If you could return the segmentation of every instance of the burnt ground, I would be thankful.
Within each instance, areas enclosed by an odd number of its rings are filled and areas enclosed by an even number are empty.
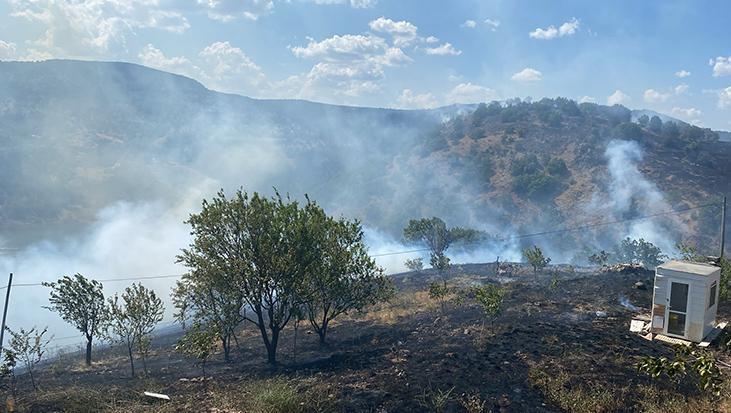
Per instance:
[[[461,402],[471,395],[485,405],[483,411],[531,412],[584,411],[687,411],[708,410],[708,398],[697,391],[690,381],[677,384],[654,381],[636,371],[636,363],[645,355],[672,354],[672,348],[657,342],[650,342],[628,331],[630,318],[638,312],[649,311],[652,295],[652,272],[640,270],[621,272],[599,272],[554,266],[534,276],[530,269],[516,265],[512,272],[497,277],[494,264],[454,265],[447,277],[456,290],[483,283],[501,283],[507,290],[501,315],[489,321],[468,295],[454,294],[444,309],[428,297],[427,284],[438,277],[430,270],[394,275],[398,295],[389,303],[338,321],[330,330],[327,347],[321,347],[303,322],[299,326],[295,350],[293,328],[288,328],[280,344],[278,368],[267,366],[261,339],[249,325],[240,332],[232,363],[224,363],[218,353],[207,363],[207,380],[193,360],[185,359],[173,351],[176,334],[156,338],[146,377],[131,380],[127,358],[120,349],[103,350],[91,369],[82,366],[80,357],[67,356],[52,363],[38,374],[41,390],[32,393],[24,376],[18,377],[17,405],[21,411],[151,411],[254,411],[235,402],[223,402],[221,394],[251,394],[271,380],[287,381],[307,400],[299,403],[303,410],[358,412],[440,411],[439,400],[444,399],[444,411],[467,411]],[[154,405],[138,395],[144,390],[168,394],[173,401]],[[93,398],[88,403],[69,404],[78,394]],[[726,318],[731,308],[724,302],[719,318]],[[622,296],[638,309],[627,308],[619,303]],[[726,403],[715,402],[713,409],[724,411]],[[633,287],[637,281],[645,282],[646,290]]]

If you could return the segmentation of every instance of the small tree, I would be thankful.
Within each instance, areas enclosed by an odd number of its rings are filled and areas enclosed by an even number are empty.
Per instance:
[[[109,300],[110,318],[109,326],[113,339],[126,345],[129,357],[132,377],[135,377],[134,358],[133,354],[136,349],[142,357],[145,373],[147,373],[146,359],[150,346],[150,334],[163,317],[164,309],[162,301],[152,290],[145,288],[141,283],[128,286],[122,295],[122,304],[116,295]]]
[[[29,375],[34,390],[37,390],[37,384],[35,380],[34,371],[35,366],[40,363],[44,355],[50,339],[44,339],[44,336],[47,332],[47,327],[39,331],[34,327],[28,331],[21,328],[18,332],[6,327],[6,330],[11,334],[10,343],[10,352],[14,355],[13,362],[17,359],[23,363]]]
[[[486,318],[493,322],[495,317],[496,317],[502,312],[502,305],[505,294],[505,289],[497,285],[491,284],[487,284],[477,287],[473,287],[473,291],[476,301],[481,307]]]
[[[309,261],[309,270],[299,295],[304,299],[304,307],[310,323],[320,339],[320,344],[325,344],[329,323],[338,316],[355,310],[359,311],[366,307],[387,299],[394,293],[390,280],[368,255],[366,246],[363,242],[363,231],[359,222],[342,219],[336,220],[326,215],[321,208],[311,209],[307,223],[307,232],[316,238],[315,257]]]
[[[702,262],[706,262],[706,257],[705,257],[698,253],[696,247],[686,243],[681,242],[676,244],[676,248],[678,251],[678,258],[685,261]]]
[[[542,250],[538,247],[534,245],[532,248],[528,248],[524,249],[522,253],[524,258],[533,268],[534,273],[537,274],[539,270],[541,270],[547,266],[548,266],[552,259],[543,256]]]
[[[595,253],[588,256],[588,259],[589,263],[596,265],[601,267],[607,265],[608,261],[609,261],[610,255],[609,253],[603,250],[600,251]]]
[[[641,238],[638,240],[627,237],[616,246],[614,252],[615,261],[622,263],[631,263],[640,264],[651,269],[662,263],[664,259],[667,259],[667,255],[663,254],[661,250],[650,242],[646,241]]]
[[[51,288],[49,300],[51,304],[47,309],[58,313],[62,319],[70,323],[78,330],[83,333],[86,339],[86,365],[91,365],[92,340],[101,333],[107,316],[107,309],[101,283],[95,280],[90,280],[79,274],[72,277],[66,276],[53,283],[43,283],[43,285]]]
[[[452,243],[460,241],[465,244],[474,243],[479,239],[480,233],[474,230],[459,227],[447,228],[446,223],[438,217],[434,217],[429,219],[425,218],[410,221],[404,229],[404,238],[408,241],[422,244],[428,247],[430,252],[430,261],[433,268],[438,270],[441,276],[444,277],[444,272],[449,266],[449,259],[446,255],[446,251]]]
[[[712,353],[702,349],[696,349],[692,346],[678,345],[675,348],[675,356],[673,360],[663,356],[659,357],[645,357],[638,363],[637,367],[638,371],[643,372],[655,379],[665,376],[672,381],[679,382],[686,376],[689,371],[694,373],[698,380],[697,385],[699,390],[708,392],[716,396],[720,396],[721,386],[723,381],[723,377],[719,368],[716,364],[717,362]]]
[[[14,372],[17,362],[17,355],[11,350],[5,348],[2,352],[2,364],[0,364],[0,389],[5,390],[12,394],[15,394],[15,379]]]
[[[422,258],[418,258],[410,259],[406,260],[404,264],[409,270],[418,272],[422,270],[423,268],[423,262]]]
[[[183,336],[178,342],[175,347],[176,351],[184,355],[198,359],[204,376],[206,375],[205,366],[208,359],[213,353],[216,347],[215,343],[217,339],[217,332],[213,329],[207,328],[199,324],[194,324],[191,328],[187,330]]]

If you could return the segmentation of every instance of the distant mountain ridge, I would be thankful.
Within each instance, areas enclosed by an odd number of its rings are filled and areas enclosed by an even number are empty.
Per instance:
[[[576,205],[590,203],[593,192],[605,190],[600,180],[607,177],[605,150],[611,139],[637,140],[644,150],[643,172],[668,195],[672,205],[695,205],[716,194],[729,191],[729,148],[710,130],[681,125],[681,134],[690,133],[693,137],[673,139],[632,123],[643,112],[558,99],[502,104],[498,113],[493,105],[455,105],[429,110],[407,110],[349,107],[294,100],[260,100],[212,91],[192,79],[128,63],[55,60],[42,62],[0,62],[0,204],[0,237],[20,245],[69,231],[82,232],[105,206],[118,202],[166,202],[173,206],[203,196],[218,188],[272,191],[272,187],[298,198],[308,193],[334,213],[357,217],[372,227],[397,236],[409,217],[439,215],[455,224],[481,226],[492,230],[548,227],[577,218]],[[514,179],[539,172],[511,175],[518,162],[530,155],[536,155],[538,168],[554,168],[559,175],[565,166],[568,174],[546,194],[534,188],[528,196]],[[526,180],[525,185],[545,185]]]

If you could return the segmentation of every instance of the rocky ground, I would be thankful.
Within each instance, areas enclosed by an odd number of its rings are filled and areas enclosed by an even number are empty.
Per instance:
[[[172,351],[175,336],[158,337],[146,377],[131,380],[125,355],[117,349],[107,350],[91,368],[83,367],[80,359],[66,357],[49,364],[40,375],[40,391],[32,392],[24,376],[17,377],[16,405],[19,411],[164,411],[273,412],[277,411],[408,412],[448,411],[495,412],[728,411],[727,388],[719,400],[700,393],[689,379],[678,384],[654,381],[636,371],[637,360],[646,355],[672,354],[672,349],[658,342],[650,342],[628,331],[631,316],[649,309],[652,296],[652,272],[634,268],[610,268],[600,271],[555,265],[537,274],[521,265],[504,266],[499,272],[494,264],[455,265],[447,276],[454,291],[468,291],[470,286],[485,283],[501,283],[507,290],[501,316],[488,321],[468,293],[454,293],[444,308],[428,297],[427,284],[438,276],[430,270],[394,275],[398,295],[389,303],[338,321],[330,333],[328,346],[322,348],[304,324],[300,324],[295,348],[293,327],[286,332],[279,349],[280,366],[274,369],[266,364],[263,346],[255,331],[247,326],[240,333],[233,363],[222,363],[220,354],[208,363],[205,377],[197,365]],[[141,396],[142,390],[168,394],[171,402],[160,402]],[[730,313],[728,304],[721,305],[722,319]]]

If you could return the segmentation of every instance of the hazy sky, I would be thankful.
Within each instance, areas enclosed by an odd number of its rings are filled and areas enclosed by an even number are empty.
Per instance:
[[[0,60],[35,60],[51,58],[69,58],[128,61],[194,77],[210,88],[257,97],[294,98],[358,105],[415,108],[528,96],[535,98],[561,96],[600,103],[621,103],[631,108],[650,108],[703,126],[731,130],[731,1],[544,1],[309,0],[0,0]]]

